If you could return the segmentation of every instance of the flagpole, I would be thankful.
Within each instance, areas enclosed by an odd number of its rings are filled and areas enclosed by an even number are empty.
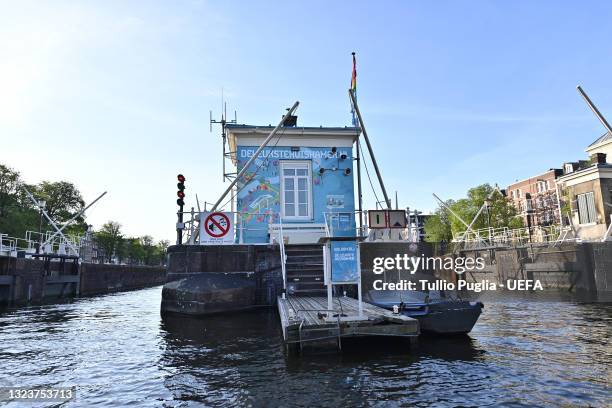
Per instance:
[[[356,53],[352,51],[353,68],[351,80],[351,87],[350,87],[353,92],[353,94],[356,99],[356,91],[357,93],[356,84],[356,75],[357,77],[356,68],[356,56],[355,58]],[[351,105],[352,123],[353,127],[357,127],[357,122],[356,113],[353,105],[351,102]]]

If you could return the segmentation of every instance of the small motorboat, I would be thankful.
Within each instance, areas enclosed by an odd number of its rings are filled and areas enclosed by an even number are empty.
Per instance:
[[[422,333],[444,335],[465,334],[470,332],[476,323],[484,306],[481,301],[469,301],[451,298],[447,293],[438,291],[425,292],[415,291],[370,290],[364,296],[364,301],[372,304],[419,320],[420,328]]]

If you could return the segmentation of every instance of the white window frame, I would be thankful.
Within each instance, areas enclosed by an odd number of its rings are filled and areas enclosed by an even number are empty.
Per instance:
[[[546,181],[538,181],[538,189],[537,187],[538,193],[543,193],[547,191],[547,186]]]
[[[284,161],[280,161],[279,166],[280,171],[279,173],[281,186],[280,190],[281,198],[280,196],[281,217],[283,220],[294,221],[298,221],[313,220],[313,196],[312,173],[312,165],[311,161],[286,160]],[[295,215],[293,216],[285,216],[285,180],[284,169],[289,168],[296,169],[305,167],[307,170],[307,184],[308,190],[307,195],[308,215],[304,216]],[[299,210],[299,205],[297,184],[297,176],[294,177],[295,197],[294,205],[297,215]]]
[[[598,217],[597,210],[595,205],[595,201],[594,192],[586,192],[588,193],[578,194],[576,197],[579,221],[579,225],[593,225],[597,223]]]

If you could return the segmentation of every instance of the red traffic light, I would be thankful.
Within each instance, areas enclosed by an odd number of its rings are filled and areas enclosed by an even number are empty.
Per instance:
[[[177,177],[178,182],[177,185],[178,190],[177,192],[178,200],[177,198],[177,203],[181,208],[181,212],[185,202],[184,204],[185,192],[184,194],[185,187],[184,183],[186,179],[183,174],[178,174]]]

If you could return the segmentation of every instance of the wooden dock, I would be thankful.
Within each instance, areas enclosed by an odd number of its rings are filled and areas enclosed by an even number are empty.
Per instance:
[[[338,347],[341,347],[341,339],[349,337],[384,336],[392,336],[414,338],[419,335],[419,325],[417,320],[400,314],[395,314],[388,310],[363,302],[363,314],[361,319],[358,315],[358,300],[347,297],[333,298],[333,311],[328,310],[327,298],[322,296],[294,296],[290,295],[285,299],[278,297],[278,309],[285,343],[302,345],[307,342],[318,343],[337,341]]]

